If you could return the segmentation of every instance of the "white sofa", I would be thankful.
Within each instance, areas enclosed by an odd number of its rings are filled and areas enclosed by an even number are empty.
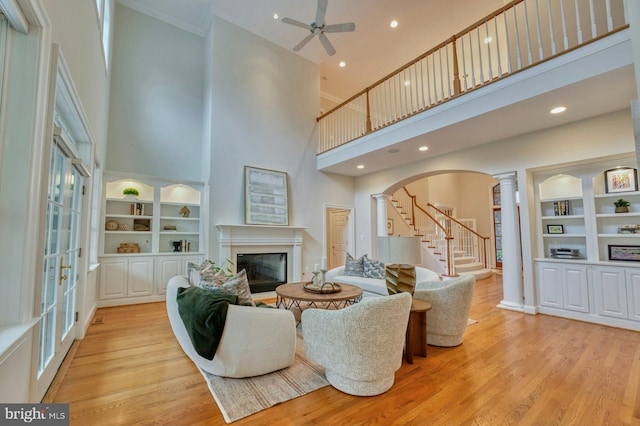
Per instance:
[[[272,372],[290,366],[294,360],[296,340],[296,325],[293,312],[286,310],[236,305],[229,305],[222,337],[212,361],[199,355],[194,348],[186,328],[178,311],[177,292],[179,287],[187,288],[191,286],[186,276],[175,276],[169,280],[166,293],[166,304],[169,320],[174,333],[185,354],[202,370],[218,376],[240,378],[256,376]]]
[[[344,274],[344,265],[327,271],[324,279],[329,282],[333,282],[341,284],[350,284],[360,287],[363,291],[363,298],[385,296],[389,294],[387,290],[385,279],[366,278],[357,276],[348,276]],[[422,282],[440,281],[440,277],[434,272],[428,269],[420,267],[416,267],[416,289],[420,288]]]

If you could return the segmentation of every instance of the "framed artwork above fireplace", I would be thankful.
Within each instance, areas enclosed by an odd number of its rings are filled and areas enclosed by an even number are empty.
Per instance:
[[[264,169],[249,166],[245,166],[245,224],[252,225],[277,225],[288,226],[288,190],[287,173],[283,172]]]

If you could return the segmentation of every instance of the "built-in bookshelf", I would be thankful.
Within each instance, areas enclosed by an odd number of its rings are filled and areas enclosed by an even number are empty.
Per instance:
[[[101,253],[100,257],[101,271],[99,288],[100,306],[107,306],[163,300],[167,281],[173,276],[186,274],[188,262],[200,263],[206,258],[203,235],[203,210],[202,197],[204,185],[198,182],[182,182],[144,177],[132,177],[105,172],[104,176]],[[134,197],[122,194],[125,188],[137,189],[138,195]]]
[[[635,168],[635,158],[627,157],[533,173],[538,213],[538,255],[536,259],[536,288],[539,312],[640,331],[640,220],[640,193]],[[629,172],[623,187],[617,184],[613,188],[609,186],[611,174],[615,174]],[[621,198],[629,203],[629,212],[617,212],[614,203]]]

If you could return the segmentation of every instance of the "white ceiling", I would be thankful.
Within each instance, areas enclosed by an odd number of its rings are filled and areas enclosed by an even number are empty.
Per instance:
[[[333,33],[328,35],[337,52],[334,56],[328,56],[317,39],[312,40],[300,51],[300,55],[319,64],[321,73],[321,89],[323,97],[337,101],[344,100],[507,3],[508,0],[329,0],[325,22],[329,24],[356,22],[356,31],[351,33]],[[571,84],[549,93],[533,97],[517,106],[473,118],[422,136],[419,141],[409,140],[404,143],[405,147],[428,142],[432,148],[428,151],[430,156],[466,148],[467,135],[482,135],[475,142],[485,143],[563,124],[626,108],[636,96],[634,74],[628,69],[611,75],[604,74],[583,84]],[[305,29],[285,24],[273,18],[274,13],[304,22],[310,22],[315,16],[316,0],[117,0],[118,2],[202,36],[206,34],[213,14],[290,50],[308,34]],[[357,175],[417,160],[410,150],[401,150],[408,156],[398,155],[396,161],[391,161],[385,154],[388,148],[361,156],[329,170],[340,174]],[[548,105],[570,103],[570,110],[561,117],[549,117]],[[353,162],[381,163],[361,171],[355,172]],[[396,29],[390,29],[389,22],[394,19],[400,23]],[[344,60],[348,65],[342,69],[337,65]]]
[[[333,33],[327,35],[337,51],[336,55],[328,56],[317,39],[312,40],[298,53],[302,56],[321,65],[321,89],[325,97],[342,100],[349,97],[409,61],[505,4],[506,0],[484,0],[480,1],[456,0],[329,0],[325,23],[330,24],[353,22],[357,25],[354,33]],[[287,17],[306,23],[315,19],[316,0],[118,0],[118,2],[202,36],[206,33],[212,15],[216,15],[289,50],[309,34],[305,29],[281,23],[280,19]],[[391,29],[389,23],[395,19],[399,24],[397,28]],[[344,60],[348,66],[340,68],[338,64]],[[274,13],[279,14],[279,20],[274,19]]]

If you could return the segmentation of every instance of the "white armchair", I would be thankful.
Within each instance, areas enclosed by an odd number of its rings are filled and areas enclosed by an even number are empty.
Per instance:
[[[463,336],[467,326],[475,285],[475,279],[473,275],[463,275],[451,280],[438,282],[424,282],[414,292],[413,298],[429,301],[433,306],[427,313],[427,344],[435,346],[449,347],[460,345],[463,341]]]
[[[288,367],[293,363],[295,353],[296,333],[295,319],[291,311],[285,310],[236,305],[229,305],[223,332],[219,345],[212,360],[207,359],[199,355],[194,348],[186,328],[178,311],[177,292],[179,287],[187,288],[191,285],[185,276],[176,276],[169,280],[166,293],[166,304],[169,320],[174,333],[184,352],[198,367],[207,372],[219,376],[238,378],[257,376]]]
[[[327,380],[331,385],[345,393],[361,396],[371,396],[386,392],[394,384],[395,372],[401,365],[406,333],[412,298],[407,292],[391,296],[365,299],[361,302],[340,310],[306,309],[302,314],[302,327],[306,354],[308,358],[324,367]]]

